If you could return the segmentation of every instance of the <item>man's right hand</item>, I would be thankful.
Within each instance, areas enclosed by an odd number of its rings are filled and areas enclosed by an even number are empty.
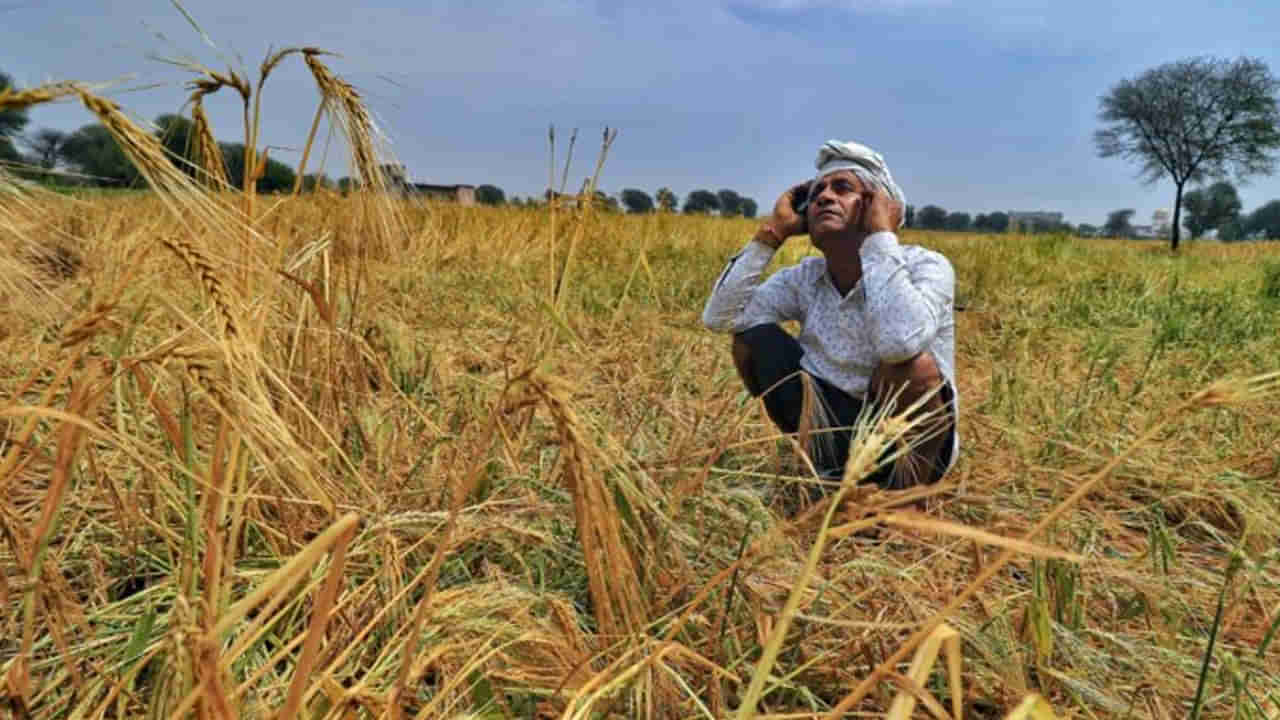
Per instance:
[[[779,247],[789,238],[807,232],[807,224],[804,214],[796,212],[795,205],[807,195],[809,183],[805,181],[790,188],[782,194],[775,203],[771,218],[765,224],[767,228],[763,227],[757,234],[756,239],[775,248]]]

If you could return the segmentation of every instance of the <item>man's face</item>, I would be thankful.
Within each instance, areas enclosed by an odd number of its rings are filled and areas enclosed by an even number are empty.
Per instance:
[[[861,226],[864,185],[851,170],[842,170],[820,177],[811,185],[806,216],[810,236],[815,246],[824,251],[829,247],[831,242],[845,236],[853,237]]]

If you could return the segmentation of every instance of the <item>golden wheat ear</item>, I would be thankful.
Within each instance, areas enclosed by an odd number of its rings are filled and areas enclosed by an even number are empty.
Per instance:
[[[77,93],[77,87],[71,83],[56,83],[23,90],[11,88],[0,90],[0,111],[7,110],[18,110],[53,101]]]
[[[353,164],[362,184],[369,189],[382,190],[386,187],[386,177],[378,168],[375,134],[375,126],[362,98],[355,88],[332,72],[318,57],[329,53],[316,48],[305,48],[301,50],[330,114],[336,121],[346,135],[352,155]]]
[[[191,97],[191,107],[194,160],[201,173],[200,178],[212,190],[224,190],[230,188],[229,174],[222,151],[214,135],[204,107],[203,100],[206,95],[216,91],[222,85],[216,85],[210,90],[198,89]]]

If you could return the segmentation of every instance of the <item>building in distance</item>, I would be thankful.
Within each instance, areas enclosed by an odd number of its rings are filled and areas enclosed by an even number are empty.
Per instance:
[[[1056,228],[1062,224],[1064,215],[1060,212],[1044,211],[1008,211],[1009,221],[1008,232],[1012,233],[1036,231],[1041,228]]]
[[[472,206],[476,205],[475,194],[475,186],[467,184],[460,184],[442,185],[422,183],[411,183],[408,188],[409,192],[432,199],[447,200],[455,202],[463,206]]]
[[[407,171],[404,164],[385,164],[380,166],[388,190],[398,190],[407,195],[415,195],[430,199],[453,201],[464,206],[472,206],[476,205],[475,194],[475,186],[468,184],[441,184],[419,183],[409,181]]]

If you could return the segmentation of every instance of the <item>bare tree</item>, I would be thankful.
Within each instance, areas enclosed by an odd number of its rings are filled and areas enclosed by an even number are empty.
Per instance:
[[[1100,157],[1120,157],[1141,163],[1140,177],[1150,184],[1166,176],[1172,179],[1176,187],[1171,244],[1175,251],[1179,245],[1183,189],[1187,182],[1235,175],[1238,181],[1255,174],[1271,174],[1277,161],[1271,153],[1280,147],[1280,114],[1276,97],[1280,84],[1262,61],[1245,57],[1233,61],[1202,57],[1173,62],[1151,69],[1134,79],[1123,80],[1100,99],[1100,119],[1107,125],[1094,134]]]

